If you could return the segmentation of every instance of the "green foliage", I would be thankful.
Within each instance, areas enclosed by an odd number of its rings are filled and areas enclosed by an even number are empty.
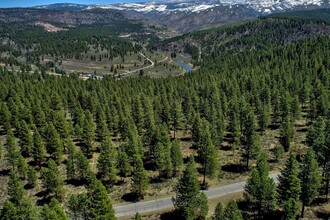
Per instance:
[[[284,154],[284,149],[282,145],[277,145],[274,149],[274,154],[277,162],[278,161],[279,161],[282,157]]]
[[[53,198],[49,204],[48,206],[47,204],[43,206],[41,214],[42,219],[47,220],[67,220],[69,219],[64,210],[63,210],[59,201],[54,198]]]
[[[196,176],[197,172],[195,165],[195,163],[192,158],[187,165],[175,189],[176,196],[173,201],[175,208],[180,214],[183,218],[188,220],[191,219],[203,219],[206,217],[208,210],[208,206],[207,199],[204,193],[200,192],[200,187]]]
[[[203,185],[206,185],[206,182],[205,177],[207,176],[211,178],[214,178],[217,173],[218,156],[218,152],[214,145],[213,145],[209,131],[209,126],[207,122],[203,120],[202,131],[198,138],[197,145],[198,158],[201,163],[202,166],[204,179],[203,180]]]
[[[280,176],[278,177],[279,183],[278,188],[279,202],[283,208],[284,210],[285,219],[295,219],[297,214],[297,210],[299,207],[299,203],[301,191],[301,181],[299,178],[299,165],[294,154],[291,154],[289,158],[286,163],[285,167],[281,172]]]
[[[48,168],[42,168],[41,172],[42,182],[43,180],[43,185],[46,190],[51,193],[54,193],[56,198],[59,199],[63,199],[64,193],[65,193],[64,190],[63,185],[64,187],[64,182],[62,178],[61,173],[57,165],[54,160],[49,160],[48,164]]]
[[[224,219],[227,220],[243,220],[243,217],[240,210],[238,208],[237,204],[235,200],[231,200],[226,207],[224,213]]]
[[[8,190],[9,200],[6,201],[2,211],[0,215],[0,219],[26,219],[37,220],[38,218],[38,214],[37,210],[35,206],[26,194],[26,192],[23,187],[23,185],[19,178],[18,174],[14,172],[11,172],[8,186]]]
[[[299,176],[301,180],[301,192],[300,199],[302,203],[302,209],[301,216],[303,219],[304,215],[304,210],[305,206],[309,206],[318,194],[318,191],[321,184],[321,179],[322,179],[319,167],[313,149],[309,148],[303,159],[301,168]]]
[[[41,138],[40,134],[39,134],[38,130],[35,130],[34,137],[34,142],[33,155],[34,161],[39,167],[40,168],[42,163],[45,161],[45,157],[46,151],[44,143]]]
[[[116,219],[114,215],[114,211],[113,209],[111,200],[107,193],[106,189],[103,185],[99,180],[93,180],[89,186],[88,187],[88,194],[87,192],[88,200],[88,206],[89,212],[88,219],[110,220]]]
[[[70,218],[75,219],[73,220],[84,219],[88,219],[88,215],[90,210],[89,207],[89,199],[86,193],[81,193],[83,194],[73,195],[69,196],[68,207],[70,211]]]
[[[219,203],[217,203],[214,213],[212,217],[213,220],[223,220],[224,218],[224,207],[220,201]]]
[[[118,156],[117,167],[119,171],[119,174],[123,177],[127,177],[131,175],[131,165],[130,167],[129,159],[127,155],[124,151],[120,150],[118,152]]]
[[[37,176],[37,171],[31,166],[28,167],[27,177],[27,181],[30,187],[34,188],[36,186]]]
[[[284,119],[283,124],[282,122],[280,133],[281,137],[280,138],[280,142],[286,152],[288,152],[290,148],[291,144],[294,134],[294,129],[293,124],[289,116],[286,116]]]
[[[267,159],[265,153],[261,153],[257,162],[257,168],[253,169],[250,177],[247,181],[245,188],[245,196],[251,205],[253,209],[258,211],[259,218],[268,213],[274,210],[276,202],[276,186],[273,179],[269,177],[269,175],[267,163]]]
[[[135,161],[134,162],[132,179],[131,192],[139,199],[143,199],[145,195],[149,185],[149,181],[146,170],[144,168],[142,160],[140,156],[141,155],[135,155],[134,158]]]
[[[100,153],[97,163],[97,165],[98,171],[101,176],[102,179],[108,180],[112,183],[115,183],[117,173],[118,173],[116,166],[117,164],[117,153],[115,148],[113,145],[110,137],[107,137],[103,142],[101,146]]]
[[[179,143],[176,139],[175,141],[172,142],[171,153],[171,159],[173,166],[173,171],[176,173],[180,172],[182,168],[183,162],[183,157]]]
[[[142,218],[140,214],[138,213],[136,213],[133,219],[136,220],[142,220]]]
[[[26,156],[30,156],[32,152],[33,146],[33,136],[28,126],[25,121],[23,121],[20,126],[19,133],[20,140],[20,144],[22,155]]]

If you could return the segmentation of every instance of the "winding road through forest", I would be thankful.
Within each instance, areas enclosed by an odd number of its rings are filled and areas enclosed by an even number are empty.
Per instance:
[[[139,202],[115,206],[115,213],[116,217],[122,217],[135,215],[137,212],[141,214],[143,213],[159,211],[174,208],[173,202],[172,201],[172,197],[163,198],[147,201],[143,201]],[[211,188],[203,191],[209,199],[213,199],[218,198],[229,195],[234,193],[243,192],[246,181],[241,182],[235,183],[227,185]],[[276,181],[279,173],[274,173],[269,176]]]

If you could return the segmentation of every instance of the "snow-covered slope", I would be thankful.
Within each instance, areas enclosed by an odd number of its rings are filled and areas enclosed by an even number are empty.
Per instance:
[[[83,10],[85,11],[103,9],[121,11],[129,18],[134,19],[139,19],[152,21],[153,23],[165,25],[170,28],[182,32],[186,32],[213,27],[233,22],[237,22],[268,14],[281,12],[289,10],[303,10],[312,8],[329,7],[329,0],[165,0],[151,1],[145,0],[148,2],[126,3],[119,4],[97,5],[59,4],[43,6],[38,6],[37,8],[56,10]]]
[[[261,13],[269,13],[282,11],[299,7],[309,7],[307,6],[319,7],[325,5],[325,0],[219,0],[198,1],[192,0],[171,0],[167,1],[165,0],[160,2],[133,3],[129,3],[109,5],[90,5],[84,8],[88,10],[97,8],[108,9],[112,9],[129,11],[133,11],[145,13],[156,12],[162,13],[179,12],[196,13],[210,9],[220,6],[229,6],[242,5],[249,8]],[[329,4],[329,0],[326,0],[327,1]]]

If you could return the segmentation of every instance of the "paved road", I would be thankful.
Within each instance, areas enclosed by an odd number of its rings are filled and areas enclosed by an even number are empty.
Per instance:
[[[136,212],[140,213],[152,212],[164,210],[174,208],[171,196],[166,198],[158,199],[147,201],[143,201],[135,203],[125,205],[115,206],[115,213],[116,217],[132,216],[136,214]],[[243,191],[244,186],[246,182],[244,181],[228,185],[212,188],[203,191],[209,199],[212,199]],[[275,173],[270,175],[275,181],[279,173]]]
[[[126,71],[125,74],[128,74],[137,72],[141,70],[147,69],[153,67],[155,64],[153,61],[140,52],[138,53],[143,57],[149,62],[150,62],[150,65],[145,67],[130,71]]]

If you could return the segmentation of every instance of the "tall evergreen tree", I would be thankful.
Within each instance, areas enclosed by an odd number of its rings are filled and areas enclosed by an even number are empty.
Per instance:
[[[23,156],[30,156],[32,152],[33,146],[33,136],[31,131],[30,131],[28,126],[26,122],[24,121],[23,120],[20,126],[19,132],[21,151]]]
[[[283,120],[281,125],[280,132],[281,137],[280,138],[280,142],[284,148],[286,152],[288,152],[290,148],[292,140],[294,136],[294,129],[290,116],[286,116]]]
[[[19,177],[18,173],[12,172],[11,171],[10,178],[8,185],[8,189],[9,201],[8,199],[5,205],[4,210],[4,211],[1,212],[0,219],[26,219],[37,220],[38,218],[38,214],[35,206],[29,198],[27,197],[26,192],[23,187],[23,185],[19,178]]]
[[[172,106],[171,115],[172,127],[174,131],[174,138],[176,138],[176,133],[178,129],[182,126],[185,120],[184,117],[182,110],[182,106],[180,101],[174,101]]]
[[[57,199],[53,198],[49,204],[50,205],[45,204],[42,209],[41,216],[42,219],[45,220],[69,220],[68,216],[67,215],[61,206],[61,205]]]
[[[304,156],[299,176],[301,180],[301,193],[300,197],[302,204],[301,218],[305,217],[304,216],[304,212],[305,206],[309,206],[318,194],[318,190],[320,186],[321,182],[321,175],[316,158],[314,151],[310,148]]]
[[[131,174],[131,166],[129,162],[129,159],[126,153],[120,149],[119,148],[118,153],[117,167],[119,171],[119,175],[124,178],[130,176]]]
[[[105,187],[103,185],[99,180],[94,179],[88,187],[88,191],[87,195],[89,200],[88,205],[89,210],[89,214],[88,219],[108,220],[112,220],[116,219],[114,213],[113,207],[112,206],[112,202],[107,192]]]
[[[58,164],[61,162],[63,154],[63,145],[59,135],[55,127],[52,123],[49,123],[47,127],[47,131],[46,146],[47,151],[51,156],[52,159]]]
[[[235,200],[231,200],[226,207],[224,213],[224,220],[243,220],[243,217],[240,210],[238,208],[237,204]]]
[[[212,217],[213,220],[223,220],[225,219],[224,214],[224,208],[221,202],[217,203],[214,213]]]
[[[260,142],[258,134],[256,132],[256,122],[254,113],[251,110],[247,112],[247,114],[243,117],[242,128],[242,142],[241,142],[243,146],[243,157],[246,162],[246,168],[248,168],[250,159],[255,157],[259,153],[260,149]]]
[[[183,162],[183,156],[180,147],[179,142],[176,140],[172,142],[171,151],[171,159],[173,167],[173,170],[175,174],[179,172],[182,168]]]
[[[10,165],[14,168],[17,166],[19,157],[20,156],[19,149],[16,143],[15,137],[11,129],[8,131],[7,138],[5,146],[7,152],[6,157]]]
[[[203,219],[207,216],[208,208],[207,199],[204,193],[200,192],[200,187],[197,178],[197,172],[194,161],[190,160],[185,169],[175,189],[176,195],[174,199],[173,197],[173,202],[176,210],[180,213],[183,219],[191,220],[196,219]]]
[[[209,126],[207,122],[203,120],[203,131],[202,131],[197,143],[198,151],[198,158],[200,161],[202,165],[203,173],[203,184],[205,187],[206,183],[206,176],[208,176],[212,178],[216,175],[218,160],[218,152],[214,145],[213,145],[209,131]]]
[[[292,220],[296,218],[297,210],[299,207],[299,202],[301,191],[301,181],[299,178],[299,165],[294,154],[291,154],[289,158],[286,163],[285,167],[281,172],[281,173],[278,178],[279,182],[278,188],[279,202],[282,206],[284,210],[285,219],[292,219]]]
[[[96,124],[95,124],[92,113],[88,110],[87,110],[85,114],[85,118],[83,126],[83,138],[85,146],[84,146],[83,150],[86,155],[90,156],[93,147],[93,143],[95,139]]]
[[[46,188],[50,193],[54,193],[56,198],[58,199],[62,199],[64,195],[64,191],[63,186],[64,186],[64,182],[61,176],[61,173],[58,167],[55,162],[56,161],[50,160],[49,160],[48,164],[48,168],[42,168],[41,172],[42,174],[42,179],[45,190]]]
[[[42,163],[45,161],[45,157],[46,151],[44,143],[38,131],[38,130],[35,129],[34,138],[34,142],[33,155],[34,161],[39,167],[40,168]]]
[[[268,176],[269,175],[266,156],[265,153],[261,153],[257,162],[257,168],[253,169],[251,175],[248,180],[244,188],[245,192],[245,196],[254,209],[252,210],[257,210],[260,218],[265,214],[269,213],[275,208],[276,200],[276,187],[273,179]]]
[[[113,146],[111,138],[108,135],[101,145],[101,147],[100,154],[98,159],[97,164],[98,171],[102,178],[103,179],[109,180],[112,184],[115,182],[118,171],[116,167],[117,163],[117,157],[116,152],[117,154],[115,147]]]
[[[147,173],[144,168],[142,160],[140,155],[135,155],[134,158],[134,164],[133,169],[134,167],[132,178],[131,192],[136,195],[137,198],[139,199],[143,199],[148,188],[149,184],[149,180],[147,174]]]

